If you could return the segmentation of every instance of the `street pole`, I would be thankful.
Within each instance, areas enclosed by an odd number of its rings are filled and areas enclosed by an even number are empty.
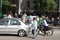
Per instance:
[[[21,6],[22,0],[19,0],[19,9],[18,13],[20,16],[21,10]]]

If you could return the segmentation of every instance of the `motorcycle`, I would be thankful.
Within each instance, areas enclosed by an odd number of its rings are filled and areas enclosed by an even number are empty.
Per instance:
[[[49,27],[47,26],[46,28],[45,26],[45,31],[47,36],[52,36],[54,31],[54,28],[53,27]],[[38,27],[38,34],[41,34],[39,32],[45,33],[44,32],[43,28],[44,28],[44,27],[41,27],[42,26]]]

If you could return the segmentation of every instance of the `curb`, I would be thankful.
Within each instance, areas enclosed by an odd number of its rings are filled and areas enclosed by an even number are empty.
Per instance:
[[[60,29],[60,27],[58,26],[50,26],[49,24],[49,27],[53,27],[55,29]]]

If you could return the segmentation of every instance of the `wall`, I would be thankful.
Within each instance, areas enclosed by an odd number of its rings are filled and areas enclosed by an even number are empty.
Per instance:
[[[27,1],[30,1],[30,9],[33,9],[33,0],[22,0],[21,7],[21,9],[27,10]]]

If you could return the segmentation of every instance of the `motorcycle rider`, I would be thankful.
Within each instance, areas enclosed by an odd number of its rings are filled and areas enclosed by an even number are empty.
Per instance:
[[[42,25],[41,28],[43,29],[44,35],[45,36],[47,28],[45,27],[49,27],[48,26],[45,16],[42,16],[42,21],[43,21],[41,25]]]

